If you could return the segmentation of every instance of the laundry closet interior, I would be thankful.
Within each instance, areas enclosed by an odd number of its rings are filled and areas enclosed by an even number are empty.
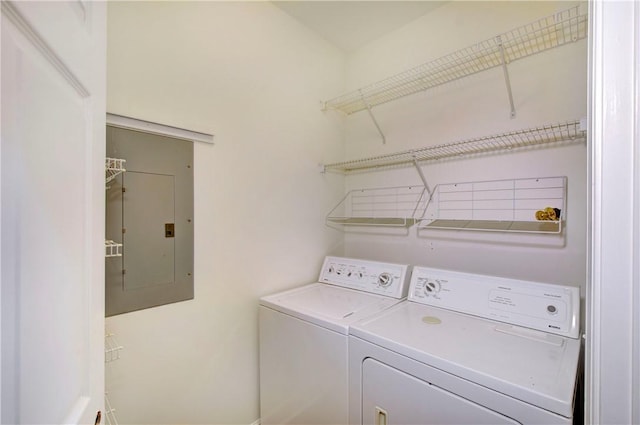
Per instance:
[[[588,82],[587,2],[552,1],[328,2],[327,9],[316,3],[321,30],[331,33],[330,10],[369,7],[394,21],[398,10],[412,10],[413,16],[356,45],[343,48],[295,17],[301,2],[113,2],[108,5],[107,107],[110,114],[192,131],[186,137],[192,146],[192,242],[192,293],[159,306],[137,307],[107,316],[106,389],[112,416],[120,423],[258,424],[260,416],[258,318],[259,298],[317,280],[325,256],[339,256],[578,287],[584,304],[587,276],[587,161],[586,126]],[[352,30],[378,24],[350,12]],[[126,240],[104,261],[120,261],[127,252]],[[195,134],[212,135],[212,140],[196,140]],[[107,238],[119,244],[117,232]],[[109,132],[125,131],[112,124]],[[111,184],[127,176],[124,170]],[[489,191],[491,199],[477,199]],[[162,235],[172,237],[173,226]],[[175,222],[176,238],[182,228]]]

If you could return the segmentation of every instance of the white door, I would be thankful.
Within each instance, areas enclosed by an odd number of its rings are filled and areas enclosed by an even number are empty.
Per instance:
[[[1,263],[1,401],[1,423],[94,423],[98,412],[104,409],[104,172],[106,13],[104,2],[2,2],[1,43],[1,135],[0,148],[1,170]]]

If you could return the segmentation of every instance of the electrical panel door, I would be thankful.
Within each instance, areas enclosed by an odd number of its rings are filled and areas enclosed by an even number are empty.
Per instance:
[[[122,244],[122,256],[106,258],[105,270],[106,290],[106,315],[109,316],[185,300],[193,299],[193,142],[108,126],[107,131],[107,157],[126,159],[126,170],[107,183],[106,192],[106,239]]]
[[[123,256],[124,264],[123,283],[125,290],[137,289],[157,285],[165,285],[173,283],[175,279],[175,230],[168,236],[166,230],[167,224],[175,224],[174,176],[130,171],[124,175],[125,189],[123,193],[123,244],[126,248]]]

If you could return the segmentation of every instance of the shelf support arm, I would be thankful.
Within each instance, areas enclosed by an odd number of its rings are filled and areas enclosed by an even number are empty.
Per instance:
[[[515,119],[516,113],[513,98],[511,87],[510,79],[507,66],[503,43],[502,42],[501,36],[497,36],[496,38],[500,51],[502,66],[508,95],[510,104],[510,117]]]
[[[367,110],[369,115],[373,122],[382,139],[382,143],[386,145],[386,139],[383,132],[376,119],[369,104],[362,93],[362,90],[359,90],[360,97]]]
[[[424,185],[424,186],[427,191],[429,195],[429,200],[431,197],[431,189],[430,189],[426,179],[421,168],[415,155],[414,155],[412,160],[415,167]]]

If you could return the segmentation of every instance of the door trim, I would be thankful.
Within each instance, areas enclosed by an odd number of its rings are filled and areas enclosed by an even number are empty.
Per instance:
[[[588,272],[586,311],[585,371],[586,375],[585,404],[585,423],[640,423],[640,418],[640,151],[640,128],[637,123],[640,118],[640,52],[640,5],[634,2],[609,2],[605,0],[590,1],[589,71],[589,187]]]

